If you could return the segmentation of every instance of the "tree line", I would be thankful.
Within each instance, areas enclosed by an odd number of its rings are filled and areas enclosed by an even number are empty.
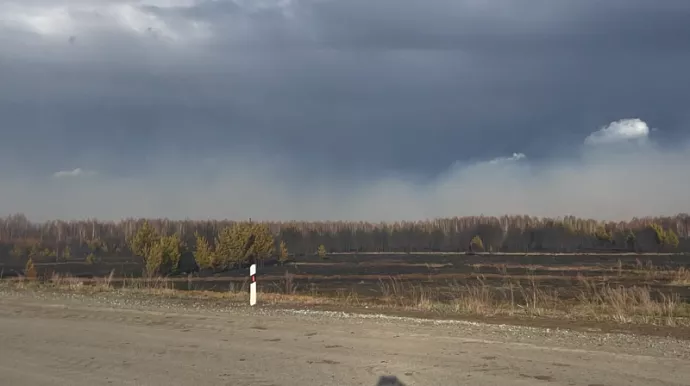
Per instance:
[[[170,271],[184,253],[194,254],[200,266],[223,270],[240,265],[246,259],[276,257],[289,253],[295,255],[341,252],[393,252],[397,253],[486,251],[491,252],[576,252],[597,250],[651,252],[667,251],[690,252],[690,215],[684,214],[667,217],[647,217],[618,222],[599,221],[568,216],[560,218],[542,218],[526,216],[481,216],[445,218],[421,221],[381,223],[336,221],[328,222],[265,222],[214,220],[126,219],[118,222],[96,220],[31,222],[23,214],[0,218],[0,259],[47,259],[64,260],[83,258],[93,262],[112,256],[132,255],[146,258],[151,270]]]

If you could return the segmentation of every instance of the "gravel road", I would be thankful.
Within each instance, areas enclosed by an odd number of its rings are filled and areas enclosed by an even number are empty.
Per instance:
[[[0,385],[236,385],[241,386],[378,385],[382,376],[395,376],[405,385],[581,385],[585,386],[644,385],[690,385],[690,346],[689,342],[667,338],[578,332],[450,321],[432,321],[376,315],[359,316],[345,313],[197,305],[161,299],[147,300],[121,294],[93,295],[73,295],[19,291],[0,291]]]

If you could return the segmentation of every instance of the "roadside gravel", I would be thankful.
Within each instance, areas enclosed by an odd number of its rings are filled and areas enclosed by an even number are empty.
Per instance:
[[[306,308],[282,308],[275,306],[264,306],[250,307],[246,305],[217,300],[180,298],[126,291],[111,291],[88,293],[0,288],[0,298],[30,301],[53,302],[70,306],[111,308],[116,309],[145,311],[150,313],[210,315],[219,316],[229,313],[239,313],[255,317],[257,321],[267,318],[289,317],[294,320],[311,325],[327,325],[334,320],[353,325],[375,324],[384,330],[387,326],[394,326],[396,330],[402,329],[409,334],[423,336],[433,329],[435,335],[442,334],[453,336],[459,332],[480,342],[494,342],[507,341],[528,346],[547,346],[566,350],[601,351],[624,355],[641,355],[668,358],[690,359],[690,341],[669,337],[660,337],[623,333],[584,332],[561,328],[545,328],[499,324],[490,324],[472,321],[427,319],[370,313],[364,314],[341,311],[325,311]]]

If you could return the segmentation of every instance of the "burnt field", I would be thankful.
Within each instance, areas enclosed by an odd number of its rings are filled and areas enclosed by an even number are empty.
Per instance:
[[[301,256],[282,265],[272,260],[259,265],[257,277],[260,291],[368,300],[394,297],[425,296],[448,300],[478,287],[514,298],[527,296],[527,289],[563,299],[574,299],[598,286],[614,288],[646,288],[653,296],[672,295],[682,302],[690,302],[690,257],[685,255],[587,254],[543,254],[535,255],[513,254],[500,255],[496,254],[335,254],[322,258],[315,256]],[[142,265],[138,258],[109,258],[90,264],[83,261],[49,262],[36,262],[39,277],[47,280],[56,275],[79,277],[86,284],[108,277],[111,284],[115,286],[147,282],[141,277]],[[245,268],[227,272],[197,272],[164,278],[165,285],[180,290],[243,291],[248,283],[248,272]],[[14,276],[23,269],[20,264],[3,264],[2,269],[4,277]]]

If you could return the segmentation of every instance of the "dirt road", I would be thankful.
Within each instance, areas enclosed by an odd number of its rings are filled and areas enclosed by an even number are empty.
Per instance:
[[[144,303],[117,296],[96,297],[11,292],[0,294],[0,384],[13,385],[281,385],[376,385],[382,375],[395,375],[406,385],[627,385],[690,385],[690,344],[672,339],[550,330],[457,322],[429,321],[378,316],[359,316],[336,313],[239,308],[217,308],[176,304],[164,301]]]

